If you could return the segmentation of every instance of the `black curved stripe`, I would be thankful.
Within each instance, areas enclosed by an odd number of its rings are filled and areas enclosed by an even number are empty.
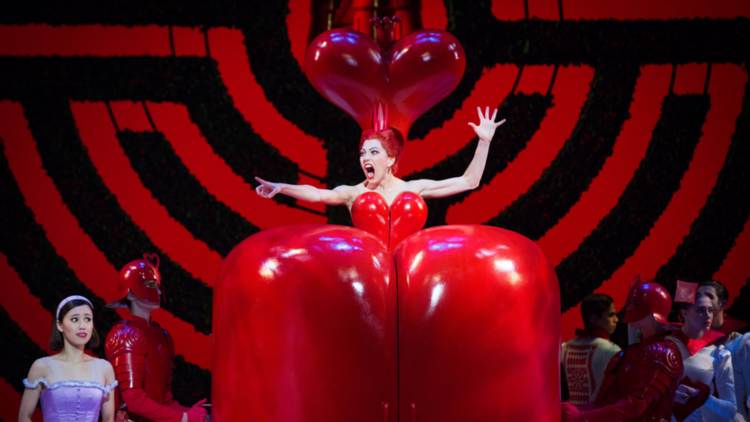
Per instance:
[[[628,111],[633,95],[636,81],[640,73],[637,66],[629,64],[605,64],[596,69],[587,100],[572,134],[552,163],[526,193],[520,197],[498,215],[487,222],[487,224],[515,231],[535,240],[540,238],[563,217],[578,200],[599,172],[607,158],[612,154],[614,144],[625,120],[630,117]]]
[[[656,280],[674,291],[676,280],[697,281],[709,280],[719,269],[750,216],[750,201],[747,196],[750,191],[750,127],[750,80],[746,84],[742,104],[742,111],[736,120],[734,133],[725,160],[714,187],[699,215],[692,223],[689,232],[668,262],[658,270]]]
[[[4,378],[17,392],[22,394],[24,390],[22,380],[27,377],[29,369],[35,360],[48,355],[31,340],[11,318],[4,308],[0,307],[0,336],[2,336],[4,347],[0,348],[0,357],[5,363],[0,366],[0,377]]]
[[[258,232],[259,228],[250,223],[240,215],[219,201],[202,186],[184,165],[162,133],[146,132],[137,133],[128,130],[117,133],[120,143],[143,184],[167,210],[169,214],[183,225],[197,238],[224,257],[238,244],[247,237]]]
[[[744,286],[741,288],[740,293],[735,299],[731,307],[727,310],[727,314],[743,321],[750,321],[750,278],[748,278]]]
[[[179,318],[192,324],[197,330],[207,334],[211,332],[211,319],[212,289],[199,280],[194,278],[155,246],[122,209],[116,199],[103,183],[78,136],[78,132],[67,100],[57,97],[37,97],[21,100],[44,167],[52,178],[66,205],[76,218],[82,228],[115,268],[120,268],[129,262],[142,256],[144,252],[158,252],[161,256],[161,272],[165,279],[164,288],[168,301],[165,308]]]
[[[502,21],[495,18],[491,10],[491,2],[465,2],[453,1],[448,12],[449,16],[448,30],[455,34],[467,50],[477,50],[481,59],[481,65],[490,66],[497,63],[578,65],[586,64],[597,68],[601,63],[634,61],[643,64],[681,64],[697,62],[732,63],[741,64],[747,59],[744,52],[750,50],[750,31],[746,31],[750,20],[744,17],[729,19],[615,20],[611,19],[567,21],[543,20]]]
[[[495,175],[503,171],[507,166],[524,148],[533,135],[538,129],[548,110],[552,105],[552,95],[546,96],[539,94],[525,94],[519,93],[510,96],[499,106],[497,115],[507,120],[506,124],[499,128],[491,145],[485,169],[481,179],[479,189],[490,182]],[[442,179],[460,175],[451,173],[453,169],[460,168],[466,169],[473,158],[479,138],[475,138],[456,153],[431,168],[408,175],[405,179]],[[447,211],[450,206],[464,200],[471,192],[464,193],[444,198],[426,200],[429,212],[426,227],[446,224],[445,220]]]
[[[174,367],[172,379],[172,393],[176,401],[184,406],[191,406],[195,403],[204,398],[211,399],[211,372],[191,363],[185,361],[182,355],[176,355],[174,359]]]
[[[562,295],[562,311],[566,310],[578,303],[611,276],[636,250],[670,202],[691,162],[695,148],[702,134],[702,127],[710,106],[710,98],[704,95],[678,95],[670,94],[663,100],[661,116],[654,129],[646,155],[615,206],[600,222],[596,229],[579,245],[578,249],[562,261],[555,270],[559,279]]]
[[[121,320],[115,311],[105,307],[105,301],[97,296],[82,282],[78,279],[65,260],[57,254],[54,247],[46,237],[44,230],[36,221],[32,212],[26,205],[22,194],[10,170],[2,142],[0,142],[0,234],[0,250],[7,258],[9,263],[16,271],[34,296],[40,299],[41,305],[53,315],[60,301],[65,297],[76,294],[89,298],[96,309],[94,318],[97,329],[104,333],[108,332],[114,323]],[[100,356],[104,356],[102,347],[94,351]]]
[[[80,101],[107,101],[126,100],[182,103],[187,106],[191,119],[199,128],[214,151],[239,175],[249,184],[255,183],[254,176],[295,183],[299,180],[298,166],[261,138],[235,107],[219,74],[216,61],[210,58],[188,57],[143,57],[0,57],[0,98],[15,99],[28,98],[35,91]],[[286,204],[297,202],[292,198],[280,195],[273,199]]]

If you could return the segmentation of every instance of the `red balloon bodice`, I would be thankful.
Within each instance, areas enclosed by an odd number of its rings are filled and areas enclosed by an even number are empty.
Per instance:
[[[427,207],[424,200],[417,194],[409,191],[404,191],[397,195],[393,202],[389,207],[383,196],[376,192],[367,192],[360,195],[355,199],[351,209],[352,220],[355,227],[371,233],[383,241],[390,249],[394,249],[400,242],[423,228],[427,218]]]

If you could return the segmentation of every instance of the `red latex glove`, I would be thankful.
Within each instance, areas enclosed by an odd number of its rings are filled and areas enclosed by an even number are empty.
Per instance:
[[[649,402],[641,399],[629,396],[613,404],[609,404],[602,407],[582,412],[584,419],[580,419],[581,421],[596,422],[609,422],[630,420],[642,414],[648,409]]]
[[[186,413],[188,417],[188,422],[204,422],[206,418],[207,413],[206,409],[201,406],[208,400],[204,399],[194,404]]]
[[[562,422],[586,422],[586,419],[584,413],[580,411],[574,406],[566,402],[561,402],[561,408]]]
[[[122,392],[123,399],[127,405],[130,412],[148,419],[155,422],[181,422],[183,413],[175,410],[167,406],[160,404],[148,397],[143,389],[137,388],[130,388]]]

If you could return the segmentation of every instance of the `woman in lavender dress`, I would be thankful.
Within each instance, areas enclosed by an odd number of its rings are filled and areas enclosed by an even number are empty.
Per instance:
[[[112,391],[117,384],[112,367],[108,361],[92,357],[84,353],[84,349],[98,346],[99,338],[93,326],[93,306],[89,300],[81,296],[70,296],[62,301],[57,309],[50,340],[50,348],[60,353],[36,360],[29,371],[28,378],[23,380],[25,387],[18,418],[19,422],[30,422],[38,401],[41,400],[43,418],[45,422],[65,422],[70,421],[93,422],[97,421],[101,412],[103,422],[114,422],[114,399]]]

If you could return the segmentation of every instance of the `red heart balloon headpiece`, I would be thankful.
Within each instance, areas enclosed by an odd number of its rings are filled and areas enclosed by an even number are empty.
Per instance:
[[[321,34],[313,40],[306,53],[304,71],[314,88],[327,99],[353,117],[363,130],[392,128],[398,132],[406,140],[410,126],[419,117],[453,91],[462,78],[466,62],[464,50],[458,40],[451,34],[443,30],[431,29],[415,30],[396,41],[396,26],[401,20],[397,17],[372,20],[378,32],[378,42],[359,31],[348,29],[332,29]]]

